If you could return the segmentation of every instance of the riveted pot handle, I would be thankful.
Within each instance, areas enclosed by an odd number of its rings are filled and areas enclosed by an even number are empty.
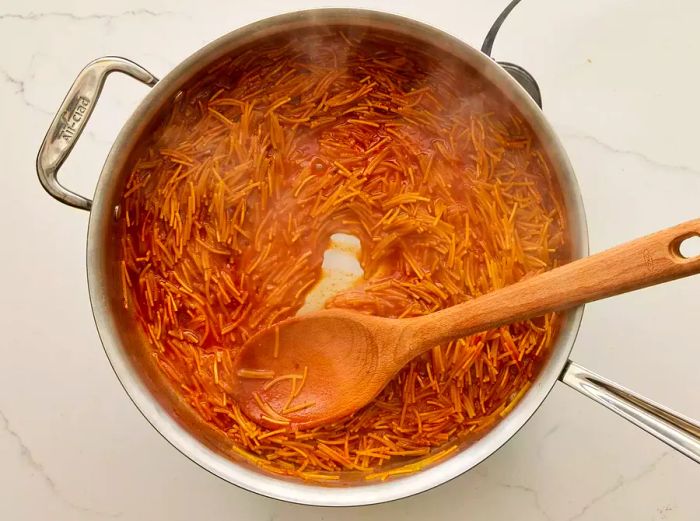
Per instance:
[[[569,361],[560,377],[561,381],[631,422],[696,462],[700,464],[700,425],[695,421],[650,400],[570,361]]]
[[[38,153],[36,166],[39,179],[43,187],[52,197],[70,206],[90,211],[92,201],[65,188],[57,180],[58,171],[70,153],[93,111],[108,75],[112,72],[122,72],[150,86],[156,85],[158,79],[136,63],[120,57],[102,57],[91,62],[80,72],[67,94],[51,124]]]

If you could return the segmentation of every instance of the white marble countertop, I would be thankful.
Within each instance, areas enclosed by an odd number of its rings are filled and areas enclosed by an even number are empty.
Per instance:
[[[673,520],[699,519],[700,467],[596,404],[559,384],[533,418],[503,449],[472,471],[429,493],[386,505],[334,510],[289,505],[254,495],[217,479],[181,456],[148,425],[123,392],[101,348],[91,315],[84,268],[87,214],[60,205],[45,194],[36,179],[33,161],[48,124],[77,72],[91,59],[108,53],[129,57],[161,76],[195,50],[216,37],[249,22],[281,12],[323,5],[354,5],[392,11],[432,24],[476,46],[506,1],[480,0],[344,0],[257,0],[253,2],[202,0],[185,5],[173,0],[68,1],[0,0],[0,142],[3,156],[1,214],[3,284],[0,296],[0,520],[93,520],[115,518],[133,520],[250,519],[307,521],[364,519]],[[493,55],[526,66],[540,82],[546,114],[561,136],[578,175],[588,215],[592,251],[700,215],[700,157],[698,153],[700,35],[697,30],[700,5],[694,0],[590,0],[584,1],[524,0],[503,27]],[[697,277],[588,306],[573,359],[691,417],[700,418],[699,353],[700,281]],[[91,194],[110,143],[147,88],[121,77],[110,80],[86,133],[62,171],[63,182],[80,193]]]

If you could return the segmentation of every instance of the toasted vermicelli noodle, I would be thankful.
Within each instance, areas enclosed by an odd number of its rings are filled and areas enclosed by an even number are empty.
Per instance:
[[[349,476],[377,479],[414,472],[456,450],[457,443],[480,435],[508,413],[528,389],[557,332],[558,317],[554,314],[506,326],[436,347],[407,365],[372,403],[344,420],[309,430],[294,431],[279,418],[275,429],[261,427],[245,417],[226,391],[235,356],[250,335],[295,314],[321,276],[323,255],[332,234],[342,232],[360,238],[363,281],[331,298],[325,306],[347,308],[382,316],[407,317],[429,313],[515,282],[568,259],[565,220],[559,190],[539,143],[509,102],[475,72],[446,53],[381,34],[320,30],[267,41],[221,61],[179,93],[129,162],[131,170],[122,199],[120,224],[124,304],[142,325],[156,364],[178,393],[210,427],[230,439],[232,459],[241,457],[269,471],[316,481],[336,481]],[[304,383],[305,373],[279,378],[263,371],[243,376],[269,380],[265,385],[288,385],[293,396]]]

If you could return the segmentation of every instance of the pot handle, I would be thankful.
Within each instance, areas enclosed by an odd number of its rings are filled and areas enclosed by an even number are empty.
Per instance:
[[[691,419],[673,411],[611,381],[569,360],[566,365],[559,379],[569,386],[608,408],[696,462],[700,464],[700,424]]]
[[[133,62],[124,58],[108,56],[99,58],[89,63],[78,75],[61,105],[50,126],[38,153],[36,165],[38,177],[43,187],[52,197],[69,206],[89,211],[92,205],[92,201],[67,189],[60,184],[57,178],[58,170],[69,155],[92,113],[108,75],[112,72],[122,72],[152,87],[157,83],[158,79],[145,69]]]
[[[532,75],[524,68],[514,63],[502,61],[497,61],[498,64],[526,90],[540,108],[542,108],[542,98],[540,89],[538,84]],[[505,20],[514,8],[519,4],[521,0],[512,0],[494,22],[487,34],[481,47],[481,51],[488,56],[492,58],[492,48],[499,30]]]
[[[486,36],[482,45],[481,51],[488,56],[491,57],[494,42],[500,28],[513,9],[519,4],[521,0],[512,0],[500,14],[494,22]]]

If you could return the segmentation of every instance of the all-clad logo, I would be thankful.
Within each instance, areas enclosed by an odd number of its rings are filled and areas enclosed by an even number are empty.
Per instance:
[[[66,112],[67,116],[65,119],[65,124],[61,131],[60,137],[67,142],[70,142],[75,136],[84,118],[91,103],[90,99],[84,96],[80,96],[72,109],[70,107]]]

